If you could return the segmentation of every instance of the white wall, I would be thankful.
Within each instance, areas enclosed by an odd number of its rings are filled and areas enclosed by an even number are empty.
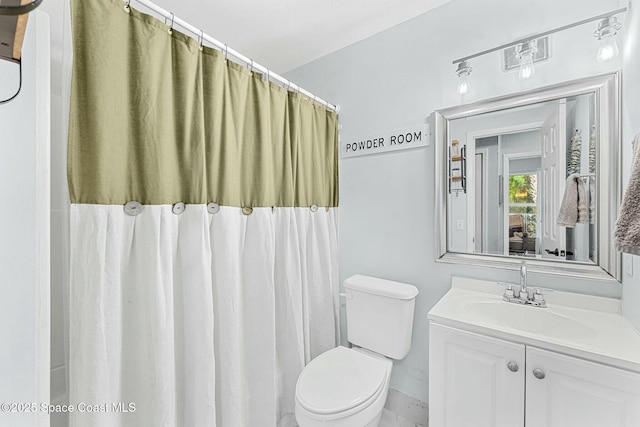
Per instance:
[[[623,51],[624,62],[623,89],[623,125],[624,181],[625,187],[630,175],[631,165],[632,147],[630,143],[640,130],[640,78],[640,56],[638,52],[640,45],[640,0],[631,0],[630,5],[630,10],[627,22],[628,29],[627,34],[627,41]],[[640,257],[625,254],[623,266],[623,311],[639,331],[640,329]]]
[[[455,90],[457,83],[452,60],[542,31],[619,8],[619,0],[591,0],[515,2],[495,0],[483,1],[481,7],[476,0],[455,0],[439,8],[290,72],[287,77],[329,101],[341,105],[342,140],[423,122],[434,109],[460,104],[461,99]],[[344,159],[340,164],[340,253],[341,279],[359,273],[412,283],[419,287],[412,350],[403,361],[395,363],[391,387],[423,401],[428,401],[427,348],[427,312],[449,289],[452,274],[507,281],[517,281],[517,271],[451,265],[436,262],[434,223],[434,149],[432,145],[426,148]],[[471,90],[463,101],[469,102],[620,69],[620,61],[600,65],[595,59],[594,23],[552,37],[552,59],[540,65],[534,78],[522,84],[514,75],[501,72],[498,54],[491,54],[472,62]],[[576,280],[532,274],[529,281],[565,290],[620,298],[622,287],[596,281]],[[640,319],[640,290],[637,290],[636,303]]]
[[[49,17],[41,11],[30,14],[23,50],[23,89],[15,100],[0,106],[0,192],[3,202],[0,212],[0,338],[3,347],[0,351],[0,403],[23,402],[47,403],[49,398],[49,162],[50,107],[49,60]],[[47,413],[11,413],[0,411],[0,426],[49,426]],[[0,61],[0,93],[10,92],[15,83],[16,68],[4,61]]]

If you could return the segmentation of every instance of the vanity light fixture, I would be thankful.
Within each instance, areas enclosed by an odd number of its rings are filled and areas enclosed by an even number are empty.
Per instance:
[[[521,80],[527,80],[531,78],[535,73],[535,67],[533,61],[533,57],[537,50],[537,40],[533,39],[522,43],[516,46],[516,56],[520,61],[520,65],[518,73],[518,78]]]
[[[469,80],[468,78],[473,68],[470,66],[468,61],[461,61],[458,65],[456,73],[459,78],[459,82],[457,88],[458,93],[461,95],[465,95],[469,90]]]
[[[618,49],[615,36],[622,26],[615,16],[628,10],[626,6],[619,9],[575,22],[518,40],[454,60],[452,65],[457,65],[456,73],[460,79],[457,90],[462,96],[469,91],[468,77],[471,71],[469,60],[501,50],[506,51],[503,55],[505,59],[504,70],[506,71],[512,68],[519,67],[518,77],[522,80],[530,79],[535,73],[534,62],[543,60],[548,57],[548,42],[542,38],[549,35],[592,22],[600,21],[597,30],[593,33],[601,43],[597,56],[598,61],[603,62],[614,58],[618,53]]]
[[[600,45],[598,49],[596,58],[598,62],[606,62],[614,58],[618,55],[619,51],[616,40],[616,34],[621,29],[622,25],[618,22],[616,17],[610,16],[600,21],[597,28],[594,32],[594,36],[598,39]]]

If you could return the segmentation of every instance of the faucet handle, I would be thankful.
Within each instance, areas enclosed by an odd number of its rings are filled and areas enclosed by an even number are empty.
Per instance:
[[[505,290],[503,296],[505,298],[511,298],[515,297],[515,292],[513,289],[513,284],[504,282],[498,282],[498,285],[505,287]]]
[[[542,291],[549,292],[554,292],[553,289],[546,288],[540,287],[535,287],[535,291],[533,295],[533,300],[540,303],[545,303],[545,299],[543,294]]]

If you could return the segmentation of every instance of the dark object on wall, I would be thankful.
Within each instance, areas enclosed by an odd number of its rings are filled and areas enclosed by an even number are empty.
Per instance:
[[[6,103],[14,99],[20,93],[22,82],[22,67],[21,63],[22,51],[22,46],[27,23],[28,14],[42,3],[42,0],[35,0],[30,2],[27,0],[0,0],[0,59],[6,60],[17,64],[20,75],[20,79],[18,88],[14,95],[5,100],[1,100],[0,104]]]

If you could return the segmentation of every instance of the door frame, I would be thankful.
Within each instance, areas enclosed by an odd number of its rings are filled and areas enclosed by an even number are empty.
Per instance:
[[[536,122],[521,123],[514,125],[495,127],[466,133],[466,159],[475,159],[475,143],[476,139],[524,132],[529,131],[539,130],[544,122],[542,121],[534,121]],[[475,247],[474,243],[475,233],[475,222],[474,218],[475,206],[475,186],[471,185],[467,185],[467,217],[466,221],[467,229],[467,249],[472,251]],[[467,161],[466,170],[467,177],[475,177],[475,162]],[[502,250],[506,249],[508,254],[508,246]],[[498,164],[501,164],[500,159],[498,159]]]
[[[488,178],[488,164],[489,148],[483,148],[475,150],[475,154],[482,154],[482,191],[485,196],[487,194],[488,186],[487,182]],[[482,234],[483,238],[481,247],[482,253],[486,253],[488,244],[486,239],[488,226],[488,204],[483,202],[482,207]],[[475,199],[474,201],[474,208],[475,206]],[[474,231],[474,237],[475,235],[475,229]]]

